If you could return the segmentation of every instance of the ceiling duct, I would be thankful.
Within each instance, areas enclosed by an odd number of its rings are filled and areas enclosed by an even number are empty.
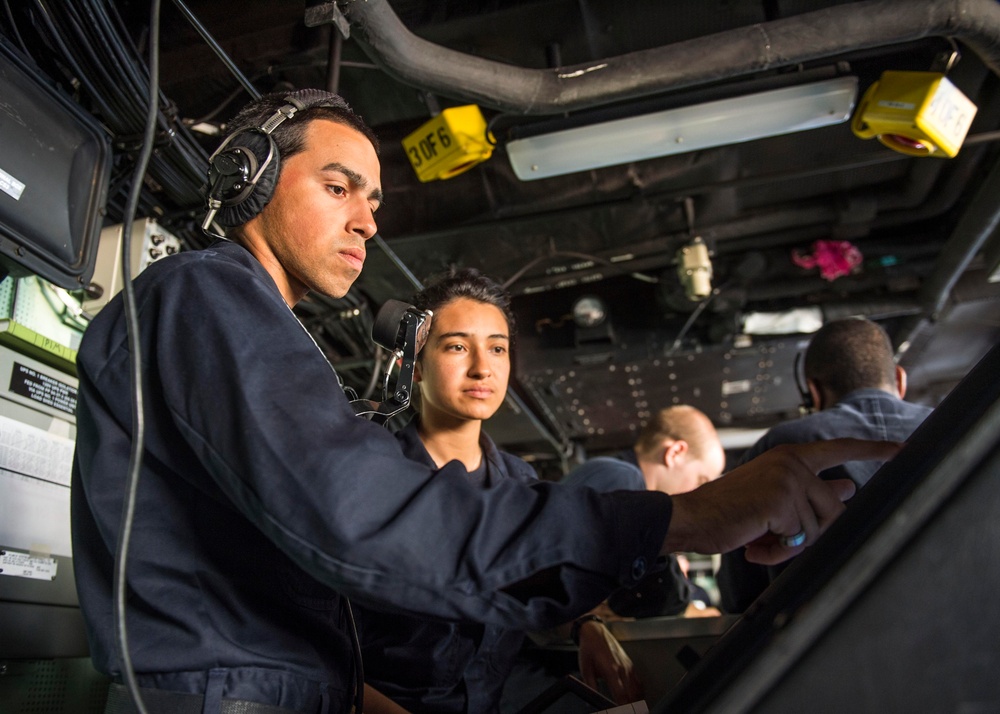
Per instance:
[[[408,30],[394,13],[387,0],[339,0],[338,5],[350,23],[353,38],[360,41],[373,61],[400,81],[436,93],[510,113],[529,115],[550,115],[629,100],[865,49],[895,45],[934,36],[945,36],[960,40],[978,55],[989,69],[1000,76],[1000,4],[992,0],[873,0],[850,3],[663,46],[578,65],[548,69],[522,68],[465,54],[422,39]]]
[[[916,359],[916,354],[923,344],[922,336],[934,322],[938,321],[946,308],[953,288],[979,251],[1000,228],[1000,207],[995,199],[1000,191],[1000,162],[994,165],[949,238],[942,248],[933,272],[924,282],[917,297],[921,313],[909,318],[901,328],[896,338],[897,355],[902,363],[910,363]]]

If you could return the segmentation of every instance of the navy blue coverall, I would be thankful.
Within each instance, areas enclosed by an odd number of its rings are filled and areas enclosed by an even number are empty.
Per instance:
[[[503,686],[524,639],[524,630],[464,621],[448,621],[355,607],[361,643],[366,679],[370,684],[412,712],[449,714],[487,714],[498,711]],[[535,483],[537,477],[532,467],[519,458],[500,450],[484,431],[479,437],[484,456],[480,487],[491,488],[508,479],[523,483]],[[407,457],[430,467],[435,465],[419,437],[417,429],[418,417],[414,419],[396,434]]]
[[[393,436],[380,426],[355,416],[329,364],[286,304],[270,276],[249,252],[235,243],[219,242],[204,250],[184,252],[153,264],[136,279],[145,402],[145,450],[128,564],[128,629],[132,661],[141,686],[206,695],[206,713],[218,712],[218,699],[241,699],[306,712],[349,710],[352,658],[338,592],[365,602],[439,616],[520,628],[552,626],[588,610],[617,586],[634,583],[655,559],[670,523],[669,497],[647,493],[602,494],[545,483],[529,486],[509,481],[484,491],[466,483],[464,467],[447,466],[438,472],[405,458]],[[90,324],[79,350],[78,434],[71,494],[75,575],[94,665],[115,678],[120,674],[112,606],[112,581],[132,434],[129,350],[121,296],[112,300]]]

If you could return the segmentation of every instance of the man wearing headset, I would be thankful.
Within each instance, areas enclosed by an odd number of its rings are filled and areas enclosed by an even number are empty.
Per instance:
[[[228,240],[156,262],[135,281],[146,434],[127,567],[129,652],[148,712],[349,712],[356,671],[343,596],[445,618],[536,628],[567,621],[594,606],[616,587],[637,582],[660,553],[680,551],[721,552],[748,543],[748,558],[777,563],[804,548],[781,539],[801,533],[807,546],[835,519],[852,490],[850,483],[820,481],[814,473],[850,458],[890,458],[897,446],[840,441],[775,452],[683,497],[647,492],[603,494],[546,483],[477,490],[449,465],[436,471],[405,458],[392,434],[354,414],[330,365],[290,310],[308,291],[342,297],[360,273],[382,196],[377,141],[337,95],[308,90],[254,101],[231,122],[231,138],[213,160],[209,180],[210,217],[228,228]],[[122,301],[118,296],[91,322],[78,354],[80,389],[72,509],[76,577],[94,664],[116,680],[108,706],[119,712],[136,711],[123,689],[112,591],[133,427],[128,338]]]
[[[827,323],[812,336],[803,361],[803,407],[812,412],[801,418],[774,426],[745,453],[740,462],[745,463],[780,444],[800,444],[842,437],[905,441],[933,410],[929,407],[904,401],[907,381],[905,369],[895,364],[891,339],[880,325],[864,318],[848,318]],[[739,551],[724,554],[718,576],[723,608],[729,612],[743,612],[783,569],[781,565],[771,567],[747,562]],[[882,465],[881,461],[851,461],[820,474],[823,479],[850,479],[860,490]]]

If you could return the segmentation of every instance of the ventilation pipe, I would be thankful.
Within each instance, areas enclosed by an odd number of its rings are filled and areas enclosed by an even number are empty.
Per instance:
[[[1000,4],[993,0],[872,0],[850,3],[663,46],[573,66],[549,69],[529,69],[476,57],[429,42],[411,33],[391,9],[388,0],[338,0],[337,6],[349,22],[351,32],[378,66],[402,82],[425,90],[510,113],[528,115],[551,115],[609,104],[871,48],[889,46],[939,35],[960,40],[981,58],[989,69],[1000,76]]]
[[[897,356],[901,362],[913,362],[915,352],[924,344],[922,339],[934,323],[938,321],[946,307],[953,288],[973,259],[989,238],[1000,230],[1000,203],[996,200],[1000,193],[1000,161],[993,167],[959,221],[951,235],[942,247],[933,271],[924,282],[918,295],[919,314],[908,319],[896,334]]]
[[[349,23],[351,31],[375,63],[402,82],[433,92],[517,115],[552,115],[615,103],[866,49],[896,45],[936,36],[955,38],[976,53],[989,70],[1000,76],[1000,4],[994,0],[870,0],[849,3],[659,47],[568,67],[529,69],[472,56],[420,39],[406,28],[385,0],[337,0],[337,6]],[[934,322],[946,305],[951,289],[990,234],[997,229],[1000,213],[995,197],[1000,194],[1000,163],[992,171],[942,251],[937,269],[927,278],[919,297],[920,314],[912,318],[897,341],[901,352]]]

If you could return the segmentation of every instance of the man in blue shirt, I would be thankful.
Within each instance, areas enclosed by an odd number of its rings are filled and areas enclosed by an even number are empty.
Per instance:
[[[904,401],[906,390],[906,374],[903,368],[895,364],[891,340],[882,327],[868,319],[850,318],[828,323],[814,334],[805,354],[803,368],[805,383],[804,401],[814,412],[799,419],[777,425],[768,431],[740,460],[745,463],[780,444],[806,443],[844,437],[905,441],[933,409],[929,407]],[[724,609],[729,612],[743,612],[769,584],[782,568],[770,568],[746,562],[741,549],[724,555],[718,578]],[[861,489],[882,465],[883,461],[854,461],[820,473],[823,479],[849,478]]]

